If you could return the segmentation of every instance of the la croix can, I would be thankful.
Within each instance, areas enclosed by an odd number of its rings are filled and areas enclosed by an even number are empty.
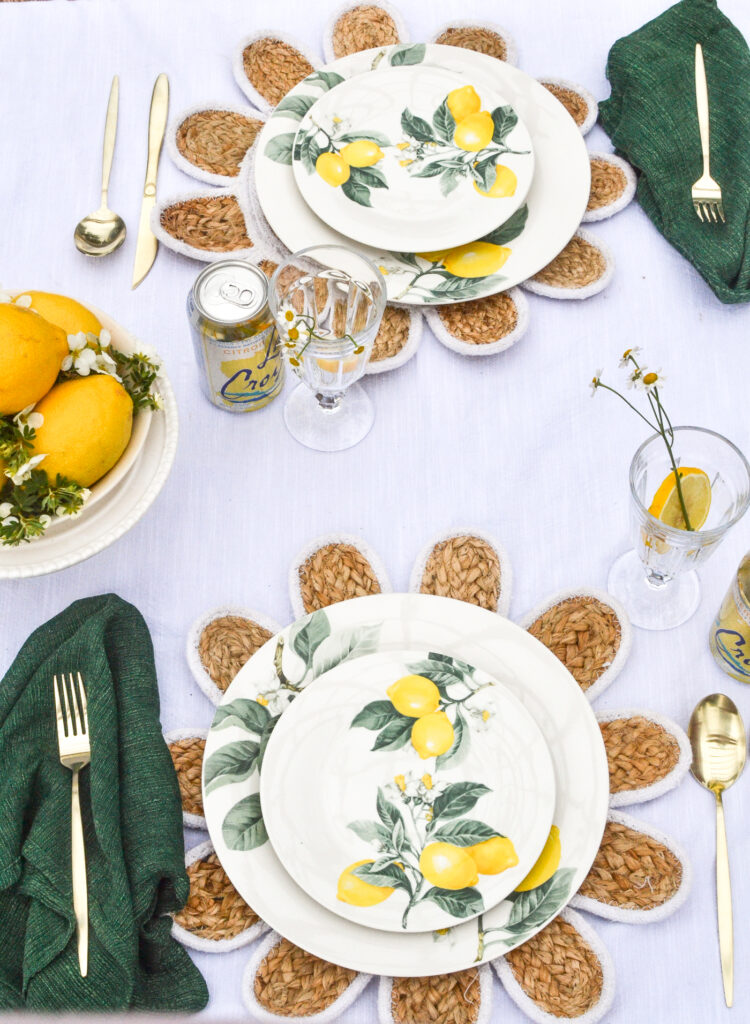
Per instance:
[[[211,264],[200,273],[188,295],[187,309],[197,361],[203,371],[201,383],[204,393],[214,405],[231,412],[248,412],[268,405],[283,388],[284,364],[278,337],[268,305],[268,282],[263,272],[248,262],[237,259],[228,259]]]

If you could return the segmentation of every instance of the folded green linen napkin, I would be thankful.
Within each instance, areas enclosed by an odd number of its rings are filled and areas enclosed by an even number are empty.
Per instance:
[[[637,195],[641,205],[656,227],[696,268],[723,303],[750,302],[750,247],[748,240],[750,201],[750,50],[738,29],[720,12],[714,0],[682,0],[654,20],[615,43],[610,52],[606,72],[611,84],[611,97],[600,105],[600,120],[616,149],[640,171]],[[708,84],[711,136],[711,172],[722,188],[727,224],[704,224],[694,213],[690,189],[703,170],[696,106],[694,68],[696,42],[702,43]]]
[[[115,595],[80,600],[30,635],[0,686],[0,1009],[87,1010],[123,1009],[196,1011],[207,1004],[206,984],[184,949],[172,939],[169,913],[184,906],[189,888],[185,871],[180,800],[175,773],[160,729],[158,692],[150,634],[139,612]],[[89,925],[89,975],[79,977],[70,863],[71,773],[59,763],[53,699],[53,674],[80,670],[87,688],[92,763],[79,776],[87,862]]]

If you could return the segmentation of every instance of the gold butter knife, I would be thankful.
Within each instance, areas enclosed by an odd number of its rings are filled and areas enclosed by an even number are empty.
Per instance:
[[[149,119],[148,152],[146,174],[140,215],[132,284],[132,289],[136,288],[148,273],[155,259],[158,247],[158,243],[150,227],[151,213],[156,201],[156,187],[159,158],[166,127],[169,99],[169,85],[167,75],[163,73],[157,77],[153,91]]]

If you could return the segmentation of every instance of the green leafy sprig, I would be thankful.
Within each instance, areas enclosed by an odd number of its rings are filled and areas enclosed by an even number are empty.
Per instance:
[[[58,474],[53,485],[49,481],[46,472],[40,469],[32,469],[27,480],[16,486],[9,479],[0,490],[0,542],[8,546],[16,546],[43,534],[53,517],[64,515],[73,515],[81,510],[89,491],[78,484]]]

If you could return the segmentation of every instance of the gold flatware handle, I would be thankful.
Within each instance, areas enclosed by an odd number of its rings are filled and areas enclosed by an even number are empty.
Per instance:
[[[71,849],[73,896],[73,904],[76,921],[79,967],[81,976],[86,978],[88,971],[88,919],[86,863],[84,840],[79,794],[79,771],[74,769],[72,779],[72,794]]]
[[[167,75],[162,72],[157,78],[153,89],[149,120],[148,151],[144,196],[155,196],[159,158],[165,132],[168,112],[169,98],[169,85]]]
[[[708,95],[706,75],[701,43],[697,43],[695,51],[695,78],[696,100],[699,128],[704,166],[704,172],[707,176],[710,172],[709,166],[710,140]]]
[[[103,149],[103,161],[101,195],[101,207],[107,206],[109,182],[115,145],[119,104],[119,75],[113,77],[106,116]]]
[[[724,814],[721,791],[716,789],[717,832],[716,837],[716,877],[718,926],[720,954],[725,1001],[728,1007],[733,1006],[733,980],[734,966],[732,901],[729,863]]]

